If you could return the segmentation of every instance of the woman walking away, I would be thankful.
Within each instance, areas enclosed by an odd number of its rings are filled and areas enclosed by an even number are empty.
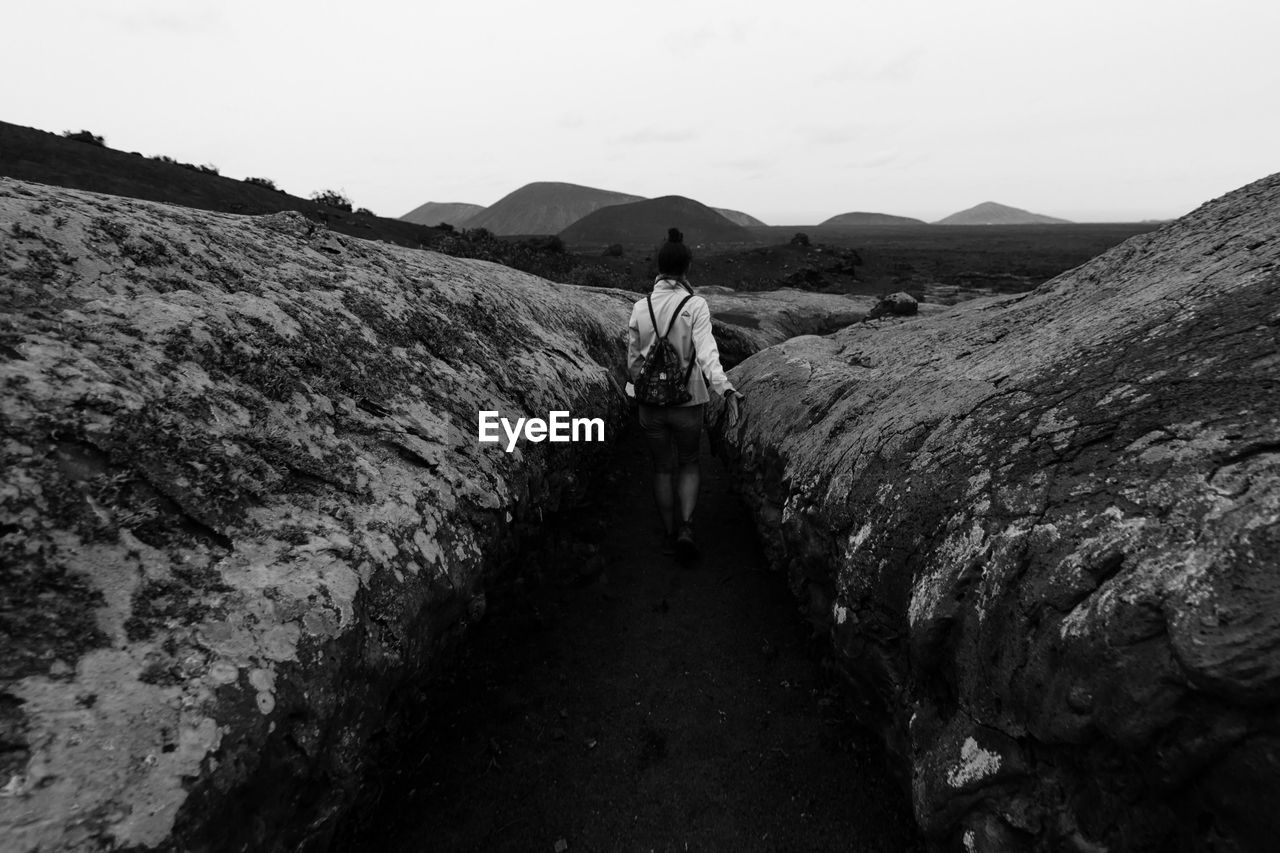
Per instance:
[[[704,411],[709,398],[707,385],[726,398],[730,425],[737,424],[739,401],[745,397],[734,389],[721,366],[706,299],[695,294],[686,277],[693,256],[678,229],[672,227],[657,256],[659,272],[650,295],[635,304],[629,323],[628,365],[639,405],[639,422],[652,456],[654,493],[665,531],[662,553],[674,553],[688,561],[699,553],[693,536],[692,519],[700,486],[699,451]]]

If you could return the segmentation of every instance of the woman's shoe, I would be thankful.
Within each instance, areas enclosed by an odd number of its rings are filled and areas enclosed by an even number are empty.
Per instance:
[[[676,534],[672,533],[664,532],[662,536],[661,553],[668,556],[676,554]]]
[[[688,561],[695,559],[699,556],[699,550],[694,540],[691,522],[686,522],[681,524],[675,543],[675,552],[680,559]]]

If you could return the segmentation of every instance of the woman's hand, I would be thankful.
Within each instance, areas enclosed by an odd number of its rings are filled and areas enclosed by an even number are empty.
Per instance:
[[[730,427],[736,426],[739,419],[740,411],[739,409],[740,401],[745,400],[745,395],[735,389],[728,394],[726,402],[728,407],[728,423]]]

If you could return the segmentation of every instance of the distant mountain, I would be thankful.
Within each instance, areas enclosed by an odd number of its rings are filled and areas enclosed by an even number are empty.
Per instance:
[[[467,220],[466,228],[485,228],[496,235],[556,234],[585,216],[604,207],[638,201],[644,197],[566,183],[548,182],[535,182],[523,186]]]
[[[899,225],[927,225],[922,219],[871,212],[849,212],[834,216],[820,223],[821,226],[876,226]]]
[[[736,224],[746,227],[763,227],[767,224],[750,215],[743,212],[724,208],[711,208],[715,211]]]
[[[692,246],[701,243],[753,243],[755,239],[751,232],[704,204],[682,196],[666,196],[598,209],[561,231],[560,236],[568,244],[659,243],[665,239],[668,227],[678,227],[684,234],[686,243]]]
[[[470,217],[485,209],[482,205],[463,203],[446,203],[428,202],[399,217],[402,220],[413,223],[434,226],[444,222],[459,227]]]
[[[944,225],[1011,225],[1034,224],[1070,224],[1068,220],[1051,217],[993,202],[984,202],[973,207],[956,213],[937,221],[935,224]]]

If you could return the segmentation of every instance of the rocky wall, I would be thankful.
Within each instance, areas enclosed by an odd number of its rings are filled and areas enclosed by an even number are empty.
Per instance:
[[[863,708],[901,758],[920,825],[937,850],[1272,850],[1280,826],[1280,515],[1280,179],[1279,174],[1238,190],[1153,233],[1135,238],[1026,295],[976,301],[929,319],[862,323],[826,337],[800,337],[760,352],[730,374],[747,399],[738,428],[722,427],[726,450],[770,554],[820,631],[828,636]]]
[[[820,293],[790,289],[744,292],[718,286],[696,287],[696,292],[707,300],[712,316],[713,329],[723,366],[730,368],[766,347],[800,335],[825,334],[872,317],[881,301],[876,297]],[[577,293],[585,302],[611,312],[621,311],[624,325],[634,303],[644,296],[628,291],[604,288],[581,288]],[[947,310],[944,306],[926,303],[918,305],[917,310],[921,315],[931,315]]]
[[[291,212],[251,219],[6,180],[0,180],[0,454],[0,837],[5,851],[320,849],[383,733],[388,696],[431,668],[439,650],[485,612],[485,585],[513,554],[521,532],[556,510],[603,448],[600,443],[521,443],[512,454],[477,442],[477,411],[544,417],[552,409],[604,420],[610,438],[623,410],[617,381],[626,313],[582,307],[568,289],[499,266],[340,237]]]
[[[764,348],[799,335],[810,334],[825,334],[866,319],[878,301],[872,297],[817,293],[793,289],[753,292],[741,292],[722,287],[705,287],[698,291],[707,298],[712,314],[713,326],[723,365],[729,369]]]

